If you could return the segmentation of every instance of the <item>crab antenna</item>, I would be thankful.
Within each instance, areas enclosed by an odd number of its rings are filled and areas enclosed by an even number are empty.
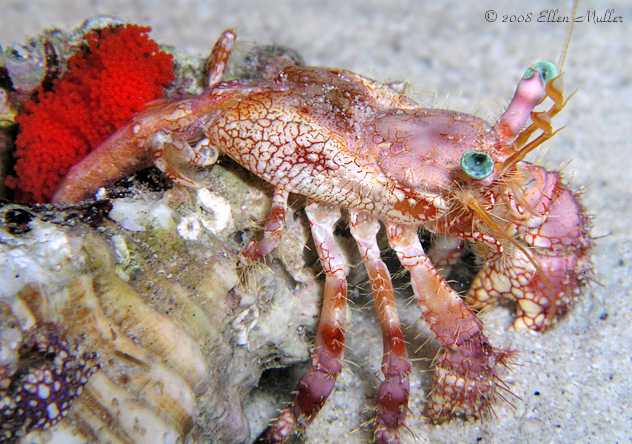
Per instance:
[[[571,38],[573,33],[575,18],[577,14],[578,5],[580,0],[574,0],[573,7],[570,24],[568,28],[566,36],[565,41],[559,61],[557,66],[561,74],[563,69],[566,57],[569,49]]]

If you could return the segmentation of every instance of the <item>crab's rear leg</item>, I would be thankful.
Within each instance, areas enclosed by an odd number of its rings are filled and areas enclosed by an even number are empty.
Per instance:
[[[482,324],[475,315],[439,275],[426,255],[419,241],[415,227],[389,224],[387,230],[390,245],[395,250],[402,265],[410,272],[412,288],[427,325],[440,343],[442,347],[436,360],[434,384],[425,413],[435,422],[446,420],[453,416],[462,416],[468,418],[476,418],[489,409],[495,397],[498,381],[496,366],[506,358],[507,353],[493,348],[482,331]]]
[[[411,368],[396,308],[391,279],[387,268],[380,256],[380,251],[375,239],[380,227],[378,221],[365,215],[351,212],[350,216],[351,232],[358,244],[361,255],[369,275],[375,305],[382,331],[383,339],[383,358],[381,367],[384,379],[379,387],[376,412],[375,443],[399,443],[398,430],[404,426],[410,389],[409,376]]]
[[[287,201],[289,193],[282,188],[276,188],[274,192],[272,204],[267,216],[265,223],[263,237],[256,241],[250,241],[244,248],[240,257],[240,266],[247,265],[256,261],[267,255],[274,247],[281,237],[285,224],[285,218],[287,210]]]
[[[328,204],[312,203],[306,207],[306,213],[310,222],[314,242],[326,277],[324,297],[318,329],[312,355],[311,369],[301,379],[291,405],[282,411],[278,418],[260,435],[256,442],[261,443],[282,443],[296,432],[304,429],[315,417],[326,401],[334,387],[336,379],[342,368],[345,332],[344,327],[347,302],[347,292],[343,258],[334,240],[334,227],[340,216],[339,209]]]

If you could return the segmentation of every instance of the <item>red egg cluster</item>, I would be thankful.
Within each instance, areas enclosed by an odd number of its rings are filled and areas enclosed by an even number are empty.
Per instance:
[[[156,43],[147,36],[151,28],[134,25],[127,25],[114,28],[106,28],[86,35],[86,48],[69,59],[67,72],[54,83],[51,91],[44,91],[41,87],[16,119],[20,126],[20,133],[16,141],[15,163],[15,176],[7,179],[6,184],[15,189],[16,199],[25,202],[48,202],[61,180],[71,167],[125,123],[148,102],[162,97],[164,87],[174,80],[172,56],[161,51]]]

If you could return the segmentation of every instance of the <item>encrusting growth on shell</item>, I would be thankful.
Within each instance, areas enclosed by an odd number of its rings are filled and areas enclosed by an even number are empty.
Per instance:
[[[17,353],[18,357],[15,368],[3,374],[0,380],[0,441],[19,438],[34,430],[45,430],[61,421],[66,416],[74,400],[81,395],[87,382],[98,369],[96,353],[83,351],[81,346],[75,341],[54,325],[45,323],[25,332]]]

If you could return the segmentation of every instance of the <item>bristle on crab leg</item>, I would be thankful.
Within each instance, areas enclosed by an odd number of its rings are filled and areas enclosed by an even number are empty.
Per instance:
[[[442,346],[436,361],[435,368],[434,386],[425,412],[434,422],[441,422],[453,416],[463,416],[467,418],[476,418],[488,410],[495,397],[498,378],[495,372],[496,365],[506,359],[506,352],[493,349],[483,332],[481,322],[459,297],[440,276],[424,252],[415,227],[389,224],[387,230],[390,245],[395,250],[402,265],[410,272],[412,286],[416,299],[428,326]]]
[[[410,388],[409,377],[411,369],[395,303],[392,284],[389,272],[380,255],[380,250],[376,242],[376,238],[380,225],[378,221],[363,214],[350,212],[350,220],[351,232],[357,243],[364,263],[367,269],[371,285],[375,305],[382,331],[383,339],[383,356],[381,369],[384,377],[378,392],[376,412],[375,443],[399,443],[398,430],[405,424]]]
[[[310,203],[305,210],[310,223],[313,239],[326,277],[324,296],[319,325],[313,350],[311,367],[298,384],[298,388],[291,405],[282,411],[278,418],[259,436],[256,443],[282,443],[297,431],[302,431],[314,418],[326,401],[334,387],[336,379],[342,369],[344,349],[345,332],[344,328],[347,305],[347,291],[343,257],[334,240],[334,227],[341,216],[339,208],[323,203]]]
[[[282,188],[276,188],[274,193],[271,207],[266,218],[263,237],[255,241],[250,241],[244,248],[240,257],[240,267],[257,261],[267,255],[274,247],[281,237],[285,224],[285,218],[287,210],[287,202],[289,193]]]

